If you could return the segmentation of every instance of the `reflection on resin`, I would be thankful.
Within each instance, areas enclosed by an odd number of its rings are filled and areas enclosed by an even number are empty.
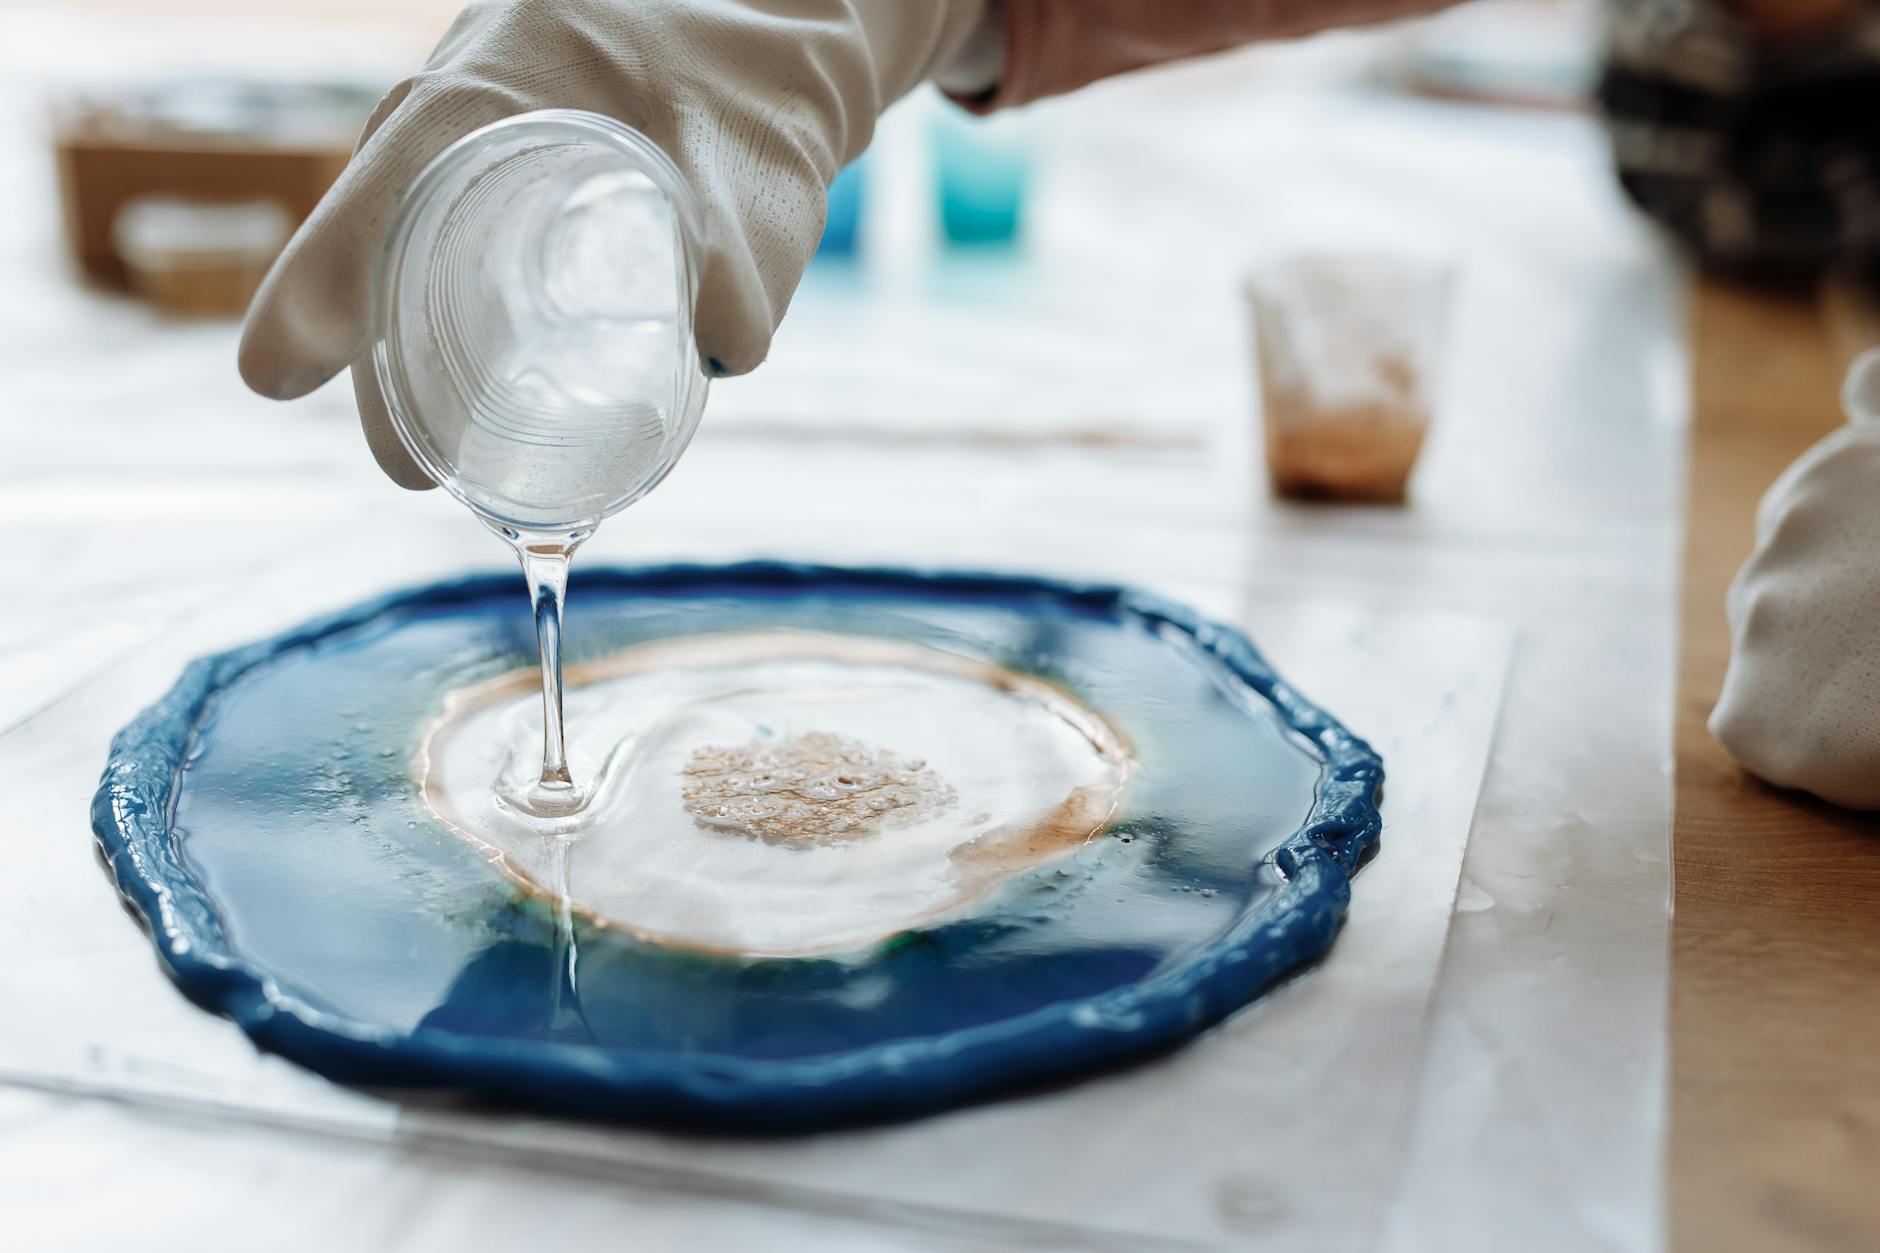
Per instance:
[[[984,661],[913,643],[819,632],[763,631],[697,636],[639,645],[567,671],[568,763],[588,799],[580,813],[548,820],[510,801],[539,778],[539,688],[534,674],[516,672],[454,692],[424,738],[416,768],[425,803],[454,830],[488,850],[517,881],[553,897],[566,893],[582,916],[669,945],[759,957],[857,951],[958,910],[1013,876],[1074,852],[1115,820],[1131,756],[1109,723],[1056,686]]]

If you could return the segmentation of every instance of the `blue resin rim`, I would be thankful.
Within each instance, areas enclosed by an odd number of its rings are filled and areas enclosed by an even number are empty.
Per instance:
[[[472,575],[386,595],[259,642],[192,662],[169,692],[116,735],[92,809],[93,830],[120,894],[145,925],[168,976],[198,1005],[234,1020],[257,1045],[340,1082],[367,1086],[453,1088],[553,1113],[719,1130],[791,1132],[911,1116],[1110,1068],[1169,1048],[1215,1024],[1329,949],[1350,903],[1350,876],[1378,844],[1383,765],[1376,751],[1278,677],[1245,634],[1157,596],[1117,586],[1069,583],[1030,576],[752,562],[587,570],[581,580],[587,588],[659,591],[732,583],[773,592],[833,590],[1042,596],[1186,635],[1266,701],[1325,761],[1312,808],[1299,830],[1270,855],[1285,886],[1174,968],[1099,995],[1044,1006],[1007,1020],[824,1056],[775,1060],[475,1037],[420,1026],[407,1033],[315,1009],[234,950],[211,898],[184,863],[173,829],[175,803],[197,724],[213,694],[274,658],[400,610],[473,600],[513,590],[514,575]]]

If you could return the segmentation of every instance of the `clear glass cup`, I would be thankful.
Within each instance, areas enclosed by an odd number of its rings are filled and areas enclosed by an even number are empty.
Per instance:
[[[473,132],[434,158],[404,195],[388,240],[378,287],[376,375],[399,439],[425,471],[513,546],[528,582],[539,646],[543,708],[543,760],[539,784],[502,800],[567,836],[577,832],[586,794],[570,775],[565,752],[561,660],[562,608],[572,553],[604,518],[643,497],[671,471],[696,429],[708,388],[694,344],[693,311],[700,261],[701,222],[690,189],[664,152],[629,126],[593,113],[556,110],[522,114]]]
[[[694,347],[692,321],[702,229],[691,191],[665,154],[631,127],[593,113],[558,110],[523,114],[468,134],[433,160],[407,192],[391,231],[381,273],[376,373],[399,437],[428,475],[496,527],[531,533],[583,533],[650,491],[673,467],[696,430],[708,387]]]
[[[1385,502],[1402,501],[1435,408],[1446,333],[1453,264],[1445,258],[1384,254],[1302,254],[1267,263],[1249,274],[1245,287],[1251,317],[1268,472],[1275,492],[1292,497]]]

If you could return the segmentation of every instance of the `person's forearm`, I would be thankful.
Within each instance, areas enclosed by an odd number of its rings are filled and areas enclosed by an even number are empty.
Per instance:
[[[1002,0],[1003,57],[996,87],[965,103],[984,110],[1013,106],[1072,90],[1112,75],[1186,57],[1223,50],[1258,40],[1296,37],[1338,26],[1355,25],[1437,10],[1456,0]]]

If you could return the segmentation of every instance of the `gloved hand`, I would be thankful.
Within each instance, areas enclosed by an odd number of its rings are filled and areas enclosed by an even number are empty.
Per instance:
[[[408,488],[433,486],[397,440],[370,366],[374,269],[402,193],[434,155],[472,130],[514,114],[553,107],[594,111],[632,125],[663,149],[687,179],[701,207],[706,235],[694,324],[700,359],[711,373],[735,376],[758,366],[821,236],[829,183],[866,146],[880,111],[982,38],[989,0],[482,0],[460,14],[423,71],[395,87],[374,110],[353,160],[276,262],[250,309],[240,351],[240,372],[253,390],[278,399],[302,397],[350,364],[367,443],[387,475]]]
[[[1772,783],[1806,790],[1836,804],[1859,809],[1880,809],[1880,350],[1871,350],[1854,363],[1843,394],[1850,422],[1815,445],[1777,478],[1758,507],[1756,548],[1732,585],[1727,606],[1733,637],[1731,664],[1709,727],[1721,744],[1748,770]]]

